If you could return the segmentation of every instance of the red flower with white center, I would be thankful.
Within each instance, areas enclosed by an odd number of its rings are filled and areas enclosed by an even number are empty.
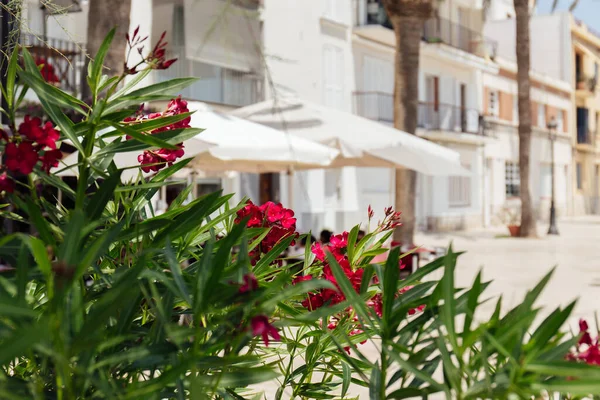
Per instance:
[[[38,160],[38,154],[30,141],[24,141],[18,145],[12,141],[6,145],[5,152],[6,159],[5,163],[8,169],[14,172],[19,172],[26,175],[31,173]]]
[[[269,342],[269,336],[277,341],[281,339],[277,329],[272,325],[271,325],[267,316],[261,315],[252,318],[251,322],[252,332],[253,336],[262,336],[263,341],[268,348]]]

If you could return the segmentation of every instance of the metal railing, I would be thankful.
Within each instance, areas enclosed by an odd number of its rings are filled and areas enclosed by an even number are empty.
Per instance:
[[[587,130],[585,126],[577,126],[577,143],[580,144],[592,144],[594,143],[595,133],[594,131],[588,129]]]
[[[495,57],[497,48],[497,42],[486,38],[479,32],[473,30],[446,19],[440,18],[432,18],[424,23],[422,40],[428,43],[443,43],[470,53],[481,56]]]
[[[429,130],[436,130],[478,134],[482,134],[482,130],[480,124],[480,113],[476,110],[448,104],[420,102],[418,106],[418,127]],[[361,116],[389,124],[393,124],[393,95],[388,93],[378,92],[356,92],[354,94],[356,113]]]
[[[424,23],[423,29],[422,40],[428,43],[442,43],[482,57],[488,56],[494,59],[497,49],[497,42],[493,40],[486,38],[479,32],[446,19],[436,17],[428,20]],[[381,25],[390,29],[394,29],[383,5],[383,0],[376,2],[367,4],[366,25]]]
[[[28,33],[21,33],[19,36],[19,42],[22,46],[26,46],[38,64],[45,64],[43,68],[42,73],[47,80],[63,89],[73,93],[77,93],[80,87],[85,60],[85,45],[71,41],[60,39],[45,37],[42,35],[36,35]]]
[[[169,58],[179,58],[169,69],[156,71],[158,82],[180,77],[199,77],[198,81],[181,91],[181,95],[188,99],[234,106],[247,106],[263,99],[263,82],[262,78],[252,73],[242,72],[185,58],[185,49],[180,48],[169,55]]]

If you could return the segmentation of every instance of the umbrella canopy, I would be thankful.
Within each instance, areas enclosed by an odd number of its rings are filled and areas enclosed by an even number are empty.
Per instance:
[[[197,102],[188,102],[188,109],[193,112],[190,123],[192,127],[206,129],[197,137],[216,145],[196,157],[192,164],[193,167],[205,171],[233,171],[257,173],[270,172],[276,172],[293,169],[321,168],[328,166],[338,155],[339,151],[319,143],[285,133],[275,129],[227,114],[217,112],[203,103]]]
[[[203,103],[197,102],[188,102],[188,109],[192,112],[190,126],[206,129],[194,138],[184,142],[185,157],[195,157],[188,167],[202,172],[205,176],[217,176],[221,173],[229,171],[257,173],[276,172],[288,170],[326,167],[338,156],[339,151],[321,144],[291,135],[269,127],[215,111]],[[129,168],[139,166],[137,158],[140,152],[116,153],[114,160],[118,168]],[[59,176],[70,176],[78,174],[75,167],[60,171],[63,167],[55,168]],[[138,175],[139,169],[132,168],[123,172],[123,179],[128,180]],[[69,155],[63,162],[64,166],[77,164],[78,152]]]
[[[142,153],[139,151],[133,152],[115,153],[113,160],[119,169],[127,168],[121,175],[122,181],[128,181],[137,177],[141,170],[133,167],[139,167],[138,155]],[[76,176],[78,173],[78,168],[76,165],[78,162],[78,152],[74,152],[63,159],[58,167],[52,169],[52,172],[58,176]],[[215,145],[206,141],[202,140],[198,137],[183,141],[185,152],[184,158],[194,157],[198,154],[203,153]],[[148,173],[143,173],[144,177],[154,174],[153,171]],[[105,133],[105,131],[99,131],[99,134]],[[70,166],[74,166],[70,168],[65,168],[65,166]]]
[[[457,152],[410,134],[359,116],[295,98],[276,98],[235,110],[232,114],[267,126],[286,131],[296,136],[311,140],[338,149],[341,154],[326,168],[337,168],[345,166],[407,168],[428,175],[446,176],[469,175],[471,173],[460,164],[460,156]]]

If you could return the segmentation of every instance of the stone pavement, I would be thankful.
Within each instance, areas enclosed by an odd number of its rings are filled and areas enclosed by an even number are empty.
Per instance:
[[[506,237],[508,233],[505,227],[482,231],[457,232],[450,234],[418,234],[415,239],[416,243],[425,247],[446,246],[451,242],[455,251],[466,251],[458,260],[456,271],[456,285],[468,288],[481,268],[484,280],[494,280],[485,293],[491,298],[502,294],[505,310],[519,304],[527,290],[531,289],[555,265],[556,269],[553,277],[540,298],[538,305],[544,307],[542,314],[580,298],[570,323],[575,331],[580,316],[593,320],[594,312],[600,309],[600,217],[588,216],[559,221],[558,225],[560,236],[550,237],[546,235],[547,226],[544,222],[537,225],[541,236],[537,239],[523,239]],[[350,390],[351,394],[362,400],[369,398],[368,390],[353,385]],[[272,399],[276,388],[271,382],[261,386],[268,399]],[[361,349],[369,358],[376,357],[375,348],[368,342]],[[495,302],[489,302],[486,309],[482,307],[483,314],[491,313]],[[283,398],[290,398],[287,393]]]
[[[600,217],[594,216],[582,217],[558,221],[560,236],[546,236],[547,224],[538,222],[539,239],[526,239],[506,237],[507,231],[504,227],[486,231],[459,232],[445,235],[425,234],[417,235],[415,242],[427,246],[447,246],[451,241],[455,251],[467,251],[458,259],[456,281],[458,285],[469,287],[480,268],[483,272],[484,280],[494,280],[487,291],[488,295],[497,295],[502,294],[505,307],[513,307],[520,303],[526,291],[534,286],[552,267],[557,266],[553,277],[537,304],[549,312],[551,307],[564,306],[575,299],[579,298],[573,317],[575,321],[580,317],[593,318],[594,312],[600,309]]]

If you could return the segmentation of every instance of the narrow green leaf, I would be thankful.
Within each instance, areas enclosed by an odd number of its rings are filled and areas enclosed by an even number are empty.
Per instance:
[[[371,372],[370,382],[369,389],[369,398],[372,400],[385,400],[381,396],[381,390],[383,386],[381,374],[381,370],[378,362],[376,362]]]
[[[137,130],[125,125],[112,122],[111,121],[110,126],[114,127],[118,131],[130,136],[136,140],[147,145],[159,148],[172,149],[176,149],[176,146],[158,138],[156,135],[152,134],[142,133]]]
[[[95,220],[101,217],[109,201],[114,198],[114,193],[121,180],[121,172],[120,170],[115,173],[111,174],[99,187],[90,200],[86,208],[86,214],[90,220]]]
[[[481,275],[481,269],[477,275],[471,288],[469,291],[467,303],[467,309],[465,314],[465,318],[463,326],[463,330],[462,334],[464,339],[470,333],[470,329],[472,321],[474,317],[475,312],[478,305],[478,301],[479,297],[482,292]]]
[[[106,36],[103,41],[96,55],[95,55],[93,64],[89,78],[90,82],[94,85],[90,85],[96,94],[98,89],[102,74],[102,70],[105,58],[108,52],[116,31],[114,27]]]
[[[83,212],[80,210],[74,210],[66,227],[65,232],[64,240],[59,249],[58,255],[60,260],[64,261],[70,267],[75,266],[79,260],[79,251],[81,250],[80,245],[82,239],[82,234],[85,224],[85,218]]]
[[[109,154],[116,153],[140,151],[159,147],[139,141],[137,139],[133,139],[122,142],[118,141],[114,141],[98,151],[94,155],[95,158]],[[161,132],[151,135],[146,136],[152,136],[156,139],[172,144],[177,144],[193,138],[203,131],[203,129],[193,128],[187,128],[183,129],[177,129]]]
[[[48,321],[40,321],[35,323],[35,325],[26,325],[9,333],[5,333],[5,336],[2,341],[2,350],[0,353],[0,365],[5,366],[28,352],[32,348],[48,338]]]
[[[15,47],[11,54],[7,71],[6,86],[6,92],[7,102],[9,109],[13,108],[15,100],[15,83],[18,69],[19,69],[18,63],[19,57],[19,48]]]

